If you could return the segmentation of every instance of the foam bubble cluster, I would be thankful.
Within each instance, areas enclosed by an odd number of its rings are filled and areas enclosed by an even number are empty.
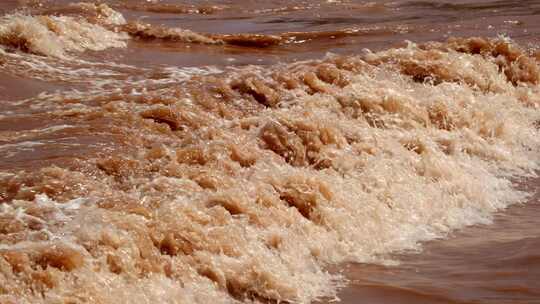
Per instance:
[[[89,22],[83,18],[72,17],[68,16],[33,16],[20,13],[6,15],[0,18],[0,44],[4,46],[18,49],[23,51],[46,56],[61,58],[66,58],[71,52],[81,52],[86,50],[99,51],[111,48],[126,47],[126,41],[128,37],[125,33],[118,33],[101,25]],[[121,15],[117,15],[112,13],[118,13],[110,9],[103,11],[109,16],[101,21],[110,24],[120,24],[125,21]]]

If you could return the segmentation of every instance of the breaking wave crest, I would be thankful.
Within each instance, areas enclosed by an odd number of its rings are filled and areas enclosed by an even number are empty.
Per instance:
[[[0,17],[0,44],[4,46],[35,54],[60,58],[66,58],[70,52],[81,52],[86,50],[99,51],[111,48],[126,47],[127,35],[110,30],[101,25],[92,23],[83,18],[67,16],[49,16],[45,15],[33,16],[18,13]],[[123,17],[105,5],[98,6],[87,4],[81,4],[82,8],[95,10],[101,17],[100,21],[105,24],[118,24],[124,22]]]
[[[160,26],[153,26],[149,24],[145,24],[138,22],[131,22],[124,26],[123,30],[132,36],[141,39],[159,39],[168,41],[187,42],[211,44],[221,43],[219,41],[211,38],[211,37],[188,30],[177,28],[168,28]]]
[[[352,36],[373,35],[378,35],[391,32],[400,32],[407,30],[404,28],[398,28],[394,29],[381,27],[363,28],[347,28],[339,30],[327,31],[295,32],[288,32],[273,34],[259,34],[249,33],[227,34],[218,34],[198,33],[190,30],[178,28],[171,28],[137,22],[130,22],[121,29],[139,40],[160,40],[170,42],[182,42],[193,43],[242,46],[264,48],[279,45],[292,43],[297,44],[320,39],[334,39]]]
[[[456,228],[489,221],[492,213],[525,197],[513,189],[506,176],[529,173],[537,164],[540,95],[538,62],[525,51],[505,39],[490,40],[475,38],[419,45],[354,56],[331,56],[323,60],[262,68],[248,67],[210,75],[196,75],[182,82],[137,90],[125,89],[67,95],[60,93],[39,96],[29,101],[53,117],[83,126],[79,132],[93,137],[105,133],[116,144],[89,161],[70,168],[48,167],[36,172],[13,172],[0,174],[0,271],[1,299],[29,303],[77,301],[111,303],[231,303],[246,301],[308,302],[322,296],[331,296],[342,282],[340,276],[326,272],[327,266],[345,261],[382,262],[387,253],[418,247],[418,242],[440,237]],[[80,29],[68,39],[51,33],[49,22],[76,22],[66,17],[33,17],[14,15],[4,18],[2,31],[15,32],[18,23],[48,31],[45,35],[27,39],[26,46],[32,52],[59,56],[89,38],[88,48],[100,48]],[[48,38],[63,40],[57,52],[37,46]],[[111,46],[124,41],[121,35],[109,31]],[[103,31],[89,24],[77,20],[77,25]],[[97,120],[100,128],[86,128]]]

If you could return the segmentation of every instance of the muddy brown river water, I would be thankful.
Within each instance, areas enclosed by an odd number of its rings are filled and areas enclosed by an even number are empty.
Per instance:
[[[0,303],[335,303],[540,303],[540,180],[537,176],[540,147],[540,1],[225,1],[109,0],[90,2],[60,0],[7,0],[0,3]]]

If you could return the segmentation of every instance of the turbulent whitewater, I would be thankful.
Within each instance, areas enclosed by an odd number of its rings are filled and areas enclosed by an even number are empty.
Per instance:
[[[540,144],[540,70],[538,54],[512,42],[509,38],[452,38],[444,42],[415,43],[380,51],[365,50],[354,55],[328,55],[321,59],[271,65],[197,69],[168,67],[148,68],[78,59],[79,52],[128,47],[129,42],[148,43],[160,38],[221,48],[229,36],[125,22],[124,17],[109,7],[82,4],[70,8],[84,17],[12,13],[0,18],[0,61],[2,72],[76,85],[91,77],[94,82],[68,90],[46,93],[8,104],[0,115],[0,125],[0,150],[4,158],[0,182],[0,303],[199,303],[276,302],[306,303],[322,297],[332,297],[345,280],[338,274],[329,272],[327,267],[345,262],[388,263],[387,253],[419,248],[419,242],[442,237],[460,227],[489,222],[493,213],[527,197],[512,187],[510,177],[531,174],[537,167]],[[8,166],[17,159],[24,164],[28,152],[48,154],[53,149],[72,151],[86,160],[61,165],[48,163],[32,168]],[[249,43],[273,38],[243,35]],[[267,47],[272,43],[255,43],[256,47]],[[32,128],[16,127],[26,121]],[[53,138],[62,138],[63,142],[50,143]]]

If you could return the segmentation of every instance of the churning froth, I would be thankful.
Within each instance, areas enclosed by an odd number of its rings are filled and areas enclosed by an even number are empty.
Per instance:
[[[20,13],[16,13],[3,16],[0,20],[0,44],[6,47],[10,47],[36,54],[60,58],[64,58],[73,52],[81,52],[87,50],[100,51],[110,48],[126,47],[127,35],[110,30],[99,24],[94,24],[83,18],[66,16],[50,16],[42,15],[33,16]],[[121,24],[125,21],[120,14],[104,5],[93,7],[101,12],[107,17],[99,19],[103,24]],[[87,4],[81,7],[87,8],[92,6]]]

